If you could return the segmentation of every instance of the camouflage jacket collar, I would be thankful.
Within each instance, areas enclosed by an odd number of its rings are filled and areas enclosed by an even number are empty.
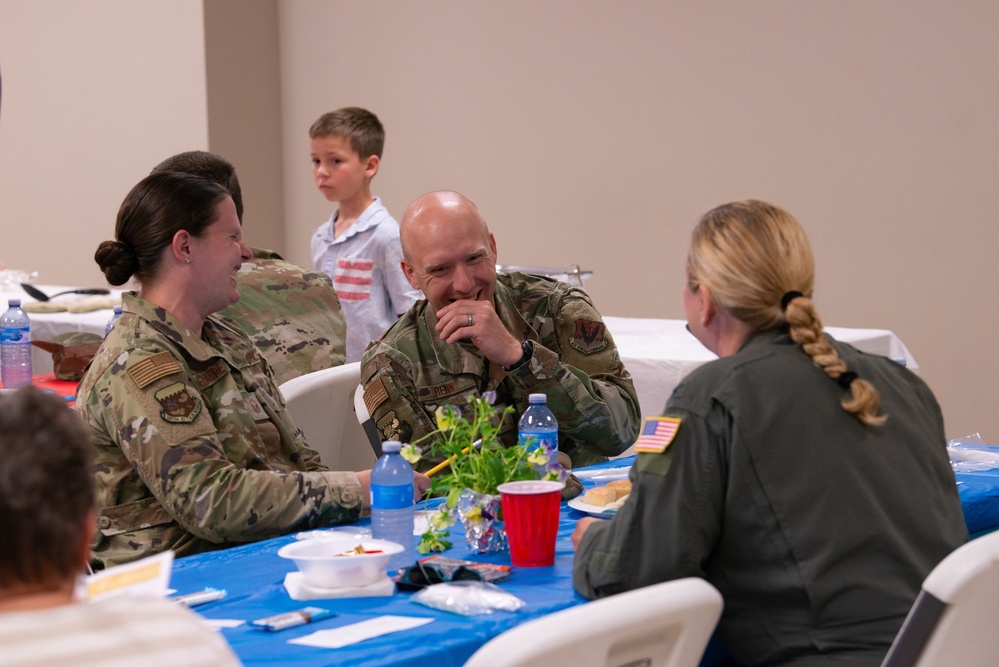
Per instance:
[[[140,298],[135,292],[127,292],[123,294],[123,312],[128,312],[138,316],[163,335],[173,341],[191,357],[206,362],[216,358],[227,358],[238,366],[242,365],[241,361],[253,364],[256,360],[256,353],[252,343],[240,329],[230,320],[213,315],[206,318],[203,328],[203,338],[192,332],[174,316],[166,310]]]

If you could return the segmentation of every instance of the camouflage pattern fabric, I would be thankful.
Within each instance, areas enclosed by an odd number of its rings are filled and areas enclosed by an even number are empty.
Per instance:
[[[98,567],[119,564],[172,548],[179,556],[277,536],[294,531],[357,520],[361,506],[361,487],[354,473],[328,471],[286,413],[284,401],[267,366],[252,343],[232,320],[211,316],[205,322],[201,336],[195,335],[169,313],[131,294],[123,296],[123,315],[107,338],[79,386],[75,407],[89,426],[96,449],[95,470],[99,524],[92,546],[92,559]]]
[[[434,328],[438,320],[427,300],[418,301],[397,323],[367,349],[361,363],[366,405],[383,439],[410,442],[436,429],[434,412],[442,404],[456,405],[467,415],[467,396],[480,397],[487,389],[497,392],[496,406],[514,405],[517,411],[502,424],[501,440],[508,446],[516,443],[518,418],[528,406],[530,393],[546,393],[548,405],[559,422],[559,449],[569,454],[574,467],[591,464],[625,451],[636,439],[640,421],[640,408],[631,377],[620,360],[615,344],[588,296],[581,289],[545,277],[515,273],[497,276],[496,310],[511,334],[534,342],[532,359],[508,373],[485,359],[471,343],[450,345],[441,340]]]
[[[254,249],[254,260],[245,263],[237,275],[240,300],[219,313],[235,320],[252,339],[270,366],[279,385],[293,378],[315,371],[344,364],[346,348],[346,322],[339,299],[329,277],[323,271],[305,269],[284,260],[278,254],[268,250]]]

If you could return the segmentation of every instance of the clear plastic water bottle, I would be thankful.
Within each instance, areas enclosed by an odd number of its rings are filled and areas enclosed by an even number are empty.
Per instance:
[[[8,309],[0,319],[0,378],[5,388],[16,388],[30,385],[32,381],[32,351],[30,343],[30,320],[22,308],[20,299],[10,299]]]
[[[382,444],[383,455],[376,463],[372,470],[370,479],[371,497],[371,524],[373,537],[403,544],[404,550],[390,559],[388,569],[390,573],[400,568],[409,567],[415,563],[414,516],[415,512],[414,493],[414,473],[410,464],[400,455],[401,443],[397,441],[387,441]]]
[[[122,307],[119,303],[113,306],[113,314],[107,323],[105,329],[104,336],[107,337],[113,327],[121,316],[122,311]]]
[[[518,427],[518,444],[526,447],[530,450],[543,446],[550,454],[550,460],[555,458],[558,448],[558,423],[552,412],[547,406],[547,396],[542,393],[531,393],[529,397],[529,406],[520,419]],[[540,473],[544,473],[544,465],[537,466]],[[528,438],[533,438],[532,442],[528,444]]]

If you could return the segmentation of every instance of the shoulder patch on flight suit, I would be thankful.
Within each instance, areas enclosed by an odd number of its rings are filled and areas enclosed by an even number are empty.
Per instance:
[[[675,417],[651,417],[644,420],[639,436],[634,445],[636,452],[658,454],[662,454],[672,442],[680,426],[682,419]]]
[[[182,370],[180,366],[169,352],[164,351],[128,366],[127,372],[140,389],[161,378]]]
[[[369,414],[373,416],[376,408],[389,398],[383,383],[383,379],[379,377],[375,379],[364,388],[363,397],[364,402]]]
[[[569,341],[572,347],[583,353],[588,355],[602,351],[608,346],[609,342],[605,336],[605,326],[603,322],[599,321],[580,319],[575,320],[575,330]]]
[[[164,421],[172,423],[192,423],[201,411],[201,403],[200,399],[190,394],[186,385],[180,382],[176,382],[154,393],[154,397],[160,404],[163,409],[160,414]]]

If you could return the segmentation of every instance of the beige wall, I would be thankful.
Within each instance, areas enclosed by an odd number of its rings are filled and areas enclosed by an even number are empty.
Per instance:
[[[203,14],[201,0],[172,0],[168,3],[124,0],[0,0],[0,64],[3,80],[0,132],[0,262],[15,268],[39,271],[39,283],[103,285],[105,281],[92,258],[99,241],[112,237],[117,209],[128,190],[164,157],[178,150],[207,147],[206,98]]]
[[[0,131],[0,215],[5,237],[26,218],[51,234],[72,225],[83,236],[54,252],[31,231],[13,232],[33,262],[70,280],[89,268],[75,246],[92,247],[108,230],[107,214],[67,217],[86,203],[113,211],[138,174],[210,127],[209,145],[237,163],[248,197],[268,193],[248,209],[247,236],[256,243],[253,211],[283,211],[283,249],[289,258],[308,265],[308,235],[331,211],[311,182],[306,128],[322,112],[345,105],[367,106],[381,117],[388,131],[386,152],[373,189],[397,217],[410,199],[429,189],[454,188],[477,201],[497,235],[501,263],[560,265],[577,263],[596,272],[587,287],[605,315],[681,318],[682,260],[690,228],[705,209],[733,198],[760,197],[781,204],[798,217],[811,235],[818,264],[817,301],[828,325],[894,329],[908,345],[944,407],[949,438],[977,430],[999,445],[999,416],[992,406],[999,366],[990,340],[999,322],[990,293],[999,282],[989,188],[999,172],[999,91],[997,85],[999,5],[989,2],[763,0],[751,3],[691,0],[612,3],[601,0],[509,0],[503,3],[444,1],[356,3],[321,0],[253,0],[249,26],[233,27],[242,17],[228,0],[207,0],[208,121],[192,95],[179,105],[177,90],[166,96],[173,137],[149,137],[141,108],[120,113],[113,133],[102,113],[110,91],[90,88],[73,100],[88,111],[69,132],[54,135],[40,119],[56,117],[62,97],[35,101],[30,114],[15,111],[15,84],[48,89],[93,76],[125,88],[126,99],[147,97],[160,89],[113,54],[130,45],[133,60],[152,60],[157,79],[204,86],[192,49],[175,46],[173,33],[193,35],[200,3],[88,2],[105,10],[39,20],[37,7],[63,3],[0,0],[0,61],[4,74],[4,108]],[[53,21],[82,55],[60,59],[57,66],[33,59],[49,41]],[[137,22],[160,26],[148,33],[120,35],[120,28]],[[32,27],[12,30],[9,14],[33,14]],[[96,170],[84,159],[91,144],[107,157]],[[216,71],[225,71],[227,86],[220,99]],[[17,62],[13,54],[30,53],[32,62]]]

